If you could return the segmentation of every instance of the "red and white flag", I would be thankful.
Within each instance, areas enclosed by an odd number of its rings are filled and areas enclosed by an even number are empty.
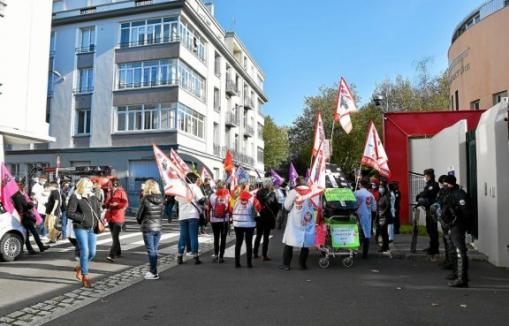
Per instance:
[[[336,109],[334,117],[334,121],[339,121],[342,127],[347,134],[351,133],[352,125],[350,115],[351,112],[356,112],[357,110],[354,98],[352,93],[343,77],[341,77],[339,86]]]
[[[191,171],[189,167],[188,166],[173,149],[171,149],[170,154],[170,159],[174,165],[178,168],[182,175],[185,177],[185,175]]]
[[[210,184],[212,188],[215,188],[216,186],[215,182],[213,178],[204,166],[203,168],[202,166],[202,170],[200,176],[202,181],[205,181],[205,179],[209,179]]]
[[[314,161],[311,167],[310,176],[308,180],[308,185],[312,188],[320,188],[325,189],[325,174],[326,158],[324,154],[323,145],[324,147],[324,142],[320,142],[320,144],[318,148],[318,152]]]
[[[379,172],[383,176],[389,178],[391,174],[388,164],[388,158],[375,126],[373,122],[371,122],[369,127],[362,159],[361,160],[361,164],[371,167]]]
[[[314,141],[312,151],[312,157],[316,157],[318,153],[320,145],[320,143],[325,141],[325,135],[323,123],[321,115],[320,111],[319,113],[318,111],[317,118],[315,125],[315,130]]]
[[[180,170],[180,168],[175,165],[170,158],[169,158],[155,145],[153,145],[154,153],[161,177],[163,183],[164,191],[166,195],[182,197],[189,201],[191,201],[193,197],[192,192],[185,180],[185,177]]]

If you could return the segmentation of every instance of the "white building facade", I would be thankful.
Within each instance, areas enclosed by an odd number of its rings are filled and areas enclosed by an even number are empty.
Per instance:
[[[45,142],[53,140],[48,133],[49,127],[45,120],[49,42],[51,25],[51,0],[1,0],[0,5],[0,43],[10,45],[0,50],[0,162],[4,162],[4,145],[8,147],[14,144],[24,144]]]
[[[194,163],[199,170],[204,165],[215,178],[223,178],[223,160],[227,149],[232,150],[236,163],[241,165],[254,176],[264,171],[262,130],[264,121],[261,109],[267,99],[263,92],[264,75],[236,34],[224,32],[214,17],[214,8],[197,0],[54,0],[50,49],[48,99],[48,119],[50,123],[50,134],[57,140],[45,147],[33,150],[17,149],[8,152],[8,161],[22,172],[24,163],[35,161],[54,166],[58,155],[62,166],[95,165],[110,165],[134,192],[142,179],[159,175],[153,159],[152,144],[158,144],[165,152],[173,147],[189,164]]]

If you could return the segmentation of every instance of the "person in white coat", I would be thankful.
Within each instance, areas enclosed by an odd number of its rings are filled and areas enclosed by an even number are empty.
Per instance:
[[[300,177],[297,180],[297,186],[289,192],[285,200],[284,206],[287,211],[289,211],[283,239],[285,246],[283,252],[283,265],[279,268],[289,271],[293,254],[293,247],[301,248],[299,263],[301,269],[307,269],[306,263],[309,252],[309,248],[314,245],[315,233],[315,207],[310,199],[302,200],[302,196],[309,194],[311,190],[305,183],[304,178]]]

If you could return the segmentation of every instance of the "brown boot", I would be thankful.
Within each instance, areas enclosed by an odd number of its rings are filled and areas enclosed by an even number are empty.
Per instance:
[[[84,288],[92,288],[93,286],[89,277],[85,275],[83,275],[82,282]]]
[[[82,281],[83,277],[80,266],[79,265],[74,268],[74,272],[76,273],[75,276],[77,280]]]

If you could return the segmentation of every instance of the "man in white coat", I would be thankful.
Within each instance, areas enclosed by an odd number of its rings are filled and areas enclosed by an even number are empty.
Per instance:
[[[300,177],[296,179],[297,187],[290,191],[285,200],[284,205],[285,209],[289,212],[283,239],[285,246],[283,252],[283,265],[279,268],[289,271],[293,254],[293,247],[301,248],[299,263],[301,269],[307,269],[306,263],[309,252],[309,248],[314,245],[315,235],[315,208],[310,198],[302,201],[302,196],[309,194],[312,190],[306,185],[304,178]]]

